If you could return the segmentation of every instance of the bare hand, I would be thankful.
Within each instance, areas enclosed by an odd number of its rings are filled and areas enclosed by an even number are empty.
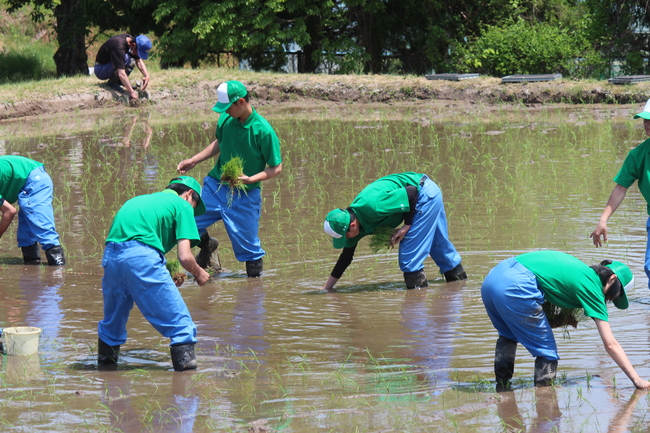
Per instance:
[[[150,81],[150,77],[146,76],[148,77],[144,77],[142,81],[141,90],[144,91],[147,87]]]
[[[134,89],[133,91],[129,93],[130,100],[131,99],[138,99],[139,95],[138,94]]]
[[[249,184],[254,183],[249,176],[243,174],[239,176],[238,179],[242,181],[243,184]]]
[[[180,162],[177,167],[177,172],[181,173],[185,173],[190,170],[196,166],[196,163],[192,162],[189,158]]]
[[[405,236],[409,230],[411,226],[409,225],[405,225],[402,227],[391,237],[390,242],[391,248],[393,247],[401,241]]]
[[[195,280],[199,286],[204,286],[207,282],[209,280],[210,276],[205,270],[201,269],[200,270],[198,274],[199,275],[194,275],[195,279]]]
[[[650,389],[650,382],[645,380],[643,380],[641,379],[640,381],[634,384],[637,389]]]
[[[590,236],[591,237],[595,246],[599,247],[603,245],[603,242],[607,242],[607,229],[606,224],[599,222],[595,229],[593,231]],[[601,242],[601,234],[603,238]]]

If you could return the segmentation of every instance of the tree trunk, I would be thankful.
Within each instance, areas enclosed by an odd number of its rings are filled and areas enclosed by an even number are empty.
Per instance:
[[[57,20],[57,39],[59,43],[59,47],[53,58],[56,64],[58,76],[87,75],[89,72],[87,63],[88,59],[85,46],[86,24],[83,0],[61,0],[60,4],[55,9],[55,16]]]

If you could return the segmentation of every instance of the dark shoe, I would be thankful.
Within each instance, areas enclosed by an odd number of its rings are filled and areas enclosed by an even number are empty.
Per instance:
[[[120,349],[120,345],[112,346],[109,345],[99,338],[98,341],[98,347],[97,351],[98,357],[98,365],[102,366],[103,365],[117,364],[119,356]]]
[[[47,257],[48,265],[53,266],[62,266],[66,264],[63,247],[59,245],[49,249],[45,251],[46,257]]]
[[[549,386],[556,377],[556,374],[558,362],[557,360],[548,360],[542,357],[537,357],[535,360],[535,367],[534,378],[535,386]]]
[[[256,278],[261,276],[263,269],[263,259],[262,258],[252,261],[246,261],[246,269],[247,277],[252,278]]]
[[[407,289],[424,288],[428,287],[428,282],[425,274],[423,269],[413,272],[405,272],[403,273],[406,286]]]
[[[517,344],[515,341],[502,336],[499,336],[496,344],[494,366],[497,388],[497,392],[500,392],[509,389],[511,380],[514,373],[514,367]]]
[[[449,282],[463,280],[467,279],[467,275],[463,268],[462,263],[459,263],[456,267],[451,270],[444,273],[444,275],[446,282]]]
[[[206,230],[201,237],[198,246],[200,250],[195,258],[197,263],[201,268],[205,269],[211,266],[214,267],[212,256],[219,246],[219,242],[216,238],[210,237]],[[220,264],[218,266],[220,269]]]
[[[21,247],[22,252],[25,265],[26,264],[40,264],[41,260],[39,248],[38,243],[35,243],[31,245],[26,247]]]
[[[187,344],[172,346],[170,348],[172,363],[175,371],[184,371],[198,368],[197,367],[196,355],[195,348],[195,343],[190,343],[192,344]]]

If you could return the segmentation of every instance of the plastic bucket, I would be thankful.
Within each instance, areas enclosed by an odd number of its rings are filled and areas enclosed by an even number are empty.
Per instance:
[[[19,327],[10,327],[2,329],[2,338],[4,353],[8,355],[30,355],[36,353],[38,350],[39,337],[41,333],[41,328],[35,327],[21,326]]]

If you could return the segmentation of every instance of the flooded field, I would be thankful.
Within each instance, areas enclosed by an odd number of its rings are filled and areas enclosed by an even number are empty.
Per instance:
[[[483,278],[499,260],[527,251],[552,248],[572,254],[591,265],[607,258],[628,262],[637,280],[627,312],[609,308],[613,332],[641,376],[650,379],[650,296],[644,271],[646,205],[635,185],[609,223],[610,237],[608,246],[597,250],[588,238],[614,185],[611,181],[628,151],[644,139],[641,122],[605,109],[597,114],[586,108],[530,113],[522,106],[492,117],[396,106],[384,109],[267,113],[282,142],[284,172],[264,185],[260,238],[267,253],[263,278],[247,279],[220,224],[209,231],[222,241],[220,255],[226,271],[201,288],[189,278],[180,289],[198,328],[198,371],[180,373],[172,372],[168,344],[134,308],[128,324],[129,334],[116,372],[96,370],[97,322],[102,319],[101,261],[104,239],[116,210],[130,197],[161,190],[175,174],[176,163],[204,148],[212,138],[217,117],[204,113],[167,123],[130,112],[119,118],[99,118],[94,128],[54,135],[45,119],[40,126],[42,133],[26,137],[15,133],[20,124],[0,124],[0,154],[21,154],[43,162],[55,184],[55,217],[69,263],[63,268],[24,265],[15,242],[15,223],[0,242],[0,327],[25,325],[43,328],[39,354],[30,357],[0,356],[0,428],[4,431],[242,432],[249,431],[316,432],[421,432],[440,431],[615,432],[648,430],[650,407],[647,391],[639,392],[605,352],[594,324],[586,323],[565,335],[558,329],[560,384],[539,390],[532,386],[534,359],[519,345],[513,392],[494,392],[493,355],[497,336],[482,305],[479,292]],[[321,225],[329,209],[346,206],[365,185],[383,175],[405,171],[426,172],[443,189],[451,240],[462,256],[469,280],[445,284],[432,260],[425,262],[430,288],[406,292],[395,251],[372,255],[366,239],[360,243],[355,259],[338,284],[339,293],[320,292],[338,257]],[[206,161],[188,173],[201,181],[213,165]]]

